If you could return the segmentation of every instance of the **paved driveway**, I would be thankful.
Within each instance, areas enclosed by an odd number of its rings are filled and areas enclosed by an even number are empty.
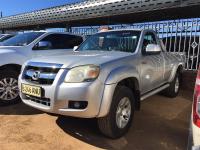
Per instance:
[[[192,94],[186,91],[182,91],[176,99],[167,98],[159,95],[153,96],[142,102],[142,107],[140,112],[136,112],[133,124],[127,135],[117,140],[111,140],[105,137],[100,134],[96,125],[96,121],[91,119],[79,119],[67,117],[49,115],[45,113],[38,111],[23,104],[19,104],[11,106],[0,106],[0,149],[3,150],[43,150],[51,149],[62,150],[70,150],[81,149],[85,150],[94,149],[107,149],[140,150],[186,150],[188,133]]]

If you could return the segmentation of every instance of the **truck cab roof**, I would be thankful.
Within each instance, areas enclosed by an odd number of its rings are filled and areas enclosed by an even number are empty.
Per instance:
[[[143,31],[156,32],[152,29],[147,29],[133,28],[135,29],[131,28],[126,28],[128,29],[114,29],[106,31],[102,31],[104,32],[108,32],[119,31],[141,31],[142,32]],[[101,31],[98,32],[101,33]]]

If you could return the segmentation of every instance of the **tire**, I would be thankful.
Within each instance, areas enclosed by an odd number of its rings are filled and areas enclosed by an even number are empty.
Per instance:
[[[20,102],[19,92],[18,85],[18,78],[19,74],[18,72],[13,70],[9,70],[10,68],[7,70],[2,70],[0,73],[0,105],[4,105],[15,104],[19,102]]]
[[[169,87],[163,91],[162,90],[162,94],[166,96],[171,98],[175,98],[178,94],[180,89],[181,79],[180,78],[180,74],[177,72],[175,77],[173,81],[171,82]]]
[[[111,138],[115,139],[120,137],[127,133],[131,125],[134,114],[134,96],[131,90],[128,88],[124,86],[118,86],[115,91],[113,97],[109,112],[107,116],[100,118],[98,118],[97,123],[98,121],[98,126],[100,130],[102,133],[103,134],[108,137]],[[129,107],[124,107],[124,109],[126,109],[130,110],[129,116],[128,113],[122,116],[122,111],[120,111],[119,106],[119,104],[122,104],[123,102],[127,102],[127,106],[131,106],[131,108]],[[119,115],[120,117],[125,119],[127,123],[120,127],[120,123],[118,118],[120,118]],[[125,110],[124,111],[125,113]]]

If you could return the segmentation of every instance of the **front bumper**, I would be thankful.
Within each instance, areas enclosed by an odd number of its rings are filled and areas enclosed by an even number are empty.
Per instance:
[[[107,109],[106,112],[100,112],[101,105],[102,101],[104,98],[108,99],[105,94],[104,96],[104,90],[105,88],[109,90],[109,89],[113,91],[113,85],[105,85],[99,80],[95,80],[94,82],[90,83],[91,82],[85,83],[64,83],[64,78],[67,72],[63,69],[61,69],[58,73],[52,85],[41,85],[30,83],[25,80],[21,79],[21,74],[19,77],[19,88],[21,92],[21,84],[27,84],[36,86],[40,86],[45,92],[43,97],[46,98],[50,99],[50,106],[44,105],[31,100],[25,95],[20,92],[20,96],[25,104],[40,110],[51,113],[64,115],[69,116],[85,118],[91,118],[98,117],[100,113],[101,114],[105,114],[109,111]],[[85,101],[89,103],[85,109],[73,109],[69,108],[69,101]],[[110,100],[111,96],[109,96],[109,101],[112,101]]]

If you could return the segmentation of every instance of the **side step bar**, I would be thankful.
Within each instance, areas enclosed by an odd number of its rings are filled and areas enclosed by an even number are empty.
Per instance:
[[[157,93],[158,93],[163,90],[169,87],[171,85],[168,84],[166,84],[152,91],[147,93],[142,96],[141,96],[140,100],[142,101],[151,96]]]

